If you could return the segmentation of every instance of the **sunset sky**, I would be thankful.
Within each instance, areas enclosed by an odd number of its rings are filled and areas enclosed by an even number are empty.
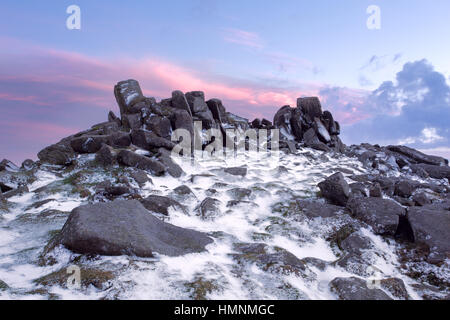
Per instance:
[[[19,164],[26,158],[36,159],[36,153],[44,147],[106,119],[108,110],[118,111],[112,88],[118,81],[133,78],[139,81],[145,94],[159,99],[169,97],[173,90],[203,90],[208,99],[215,97],[223,100],[227,110],[249,118],[265,117],[271,120],[278,108],[286,104],[294,106],[296,98],[302,96],[319,96],[325,109],[330,110],[342,126],[342,140],[347,144],[366,142],[384,144],[406,144],[429,153],[450,157],[450,58],[450,0],[372,0],[264,1],[249,0],[109,1],[59,1],[1,0],[0,8],[0,158],[7,158]],[[81,30],[70,30],[66,28],[67,7],[74,4],[81,8]],[[381,11],[381,30],[369,30],[365,24],[370,15],[365,11],[369,5],[378,5]]]

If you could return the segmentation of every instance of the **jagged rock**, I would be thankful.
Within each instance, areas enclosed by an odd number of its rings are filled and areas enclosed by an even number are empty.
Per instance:
[[[129,133],[118,131],[120,132],[116,132],[110,135],[110,143],[109,143],[112,147],[119,148],[125,148],[131,145],[131,138]]]
[[[317,136],[316,132],[314,128],[310,128],[304,133],[303,138],[306,146],[310,147],[317,150],[328,152],[331,150],[327,145],[321,142]]]
[[[191,136],[192,136],[194,132],[193,121],[192,117],[190,115],[187,111],[183,110],[175,110],[172,115],[170,119],[172,126],[173,130],[180,129],[184,129],[190,132]]]
[[[222,101],[218,99],[211,99],[206,102],[208,107],[212,114],[214,119],[220,123],[224,122],[227,116],[226,115],[226,110],[222,103]]]
[[[114,93],[115,97],[120,109],[123,122],[123,115],[129,113],[129,109],[135,104],[145,99],[143,95],[139,84],[136,80],[130,79],[131,80],[122,81],[116,84],[114,88]]]
[[[19,169],[14,163],[9,160],[5,159],[3,159],[0,163],[0,171],[10,171],[15,172],[13,171],[18,171]]]
[[[365,197],[369,196],[367,194],[366,187],[363,183],[359,182],[357,182],[349,185],[351,191],[351,195],[354,197]]]
[[[4,281],[0,280],[0,291],[4,291],[8,289],[9,289],[9,287]]]
[[[122,115],[122,123],[123,127],[127,130],[138,129],[142,126],[142,120],[141,115],[136,113],[137,114],[126,114]]]
[[[0,182],[0,191],[3,193],[10,192],[8,191],[14,190],[14,188],[9,186],[2,182]]]
[[[416,165],[412,165],[411,167],[413,171],[413,172],[417,172],[419,169],[423,170],[431,177],[437,179],[446,179],[450,182],[450,167],[448,166],[431,165],[427,164],[420,164]]]
[[[109,111],[108,116],[108,122],[116,122],[120,128],[122,126],[122,122],[121,122],[120,118],[117,117],[113,111]]]
[[[190,107],[193,116],[194,115],[198,113],[205,112],[209,110],[205,100],[204,92],[200,91],[191,91],[193,92],[189,92],[185,93],[186,99]]]
[[[70,144],[70,140],[64,138],[62,141],[56,144],[51,145],[45,148],[38,153],[38,157],[41,162],[56,165],[67,165],[71,163],[75,157],[75,151],[71,148]]]
[[[339,215],[342,211],[342,207],[337,206],[316,201],[306,200],[297,200],[297,204],[301,209],[302,213],[306,215],[307,217],[312,218],[320,217],[325,218],[333,217]]]
[[[145,171],[140,169],[134,169],[130,174],[131,178],[135,180],[139,186],[139,187],[143,187],[147,182],[152,182],[152,180],[150,179]]]
[[[231,175],[238,176],[246,176],[247,172],[247,168],[245,167],[231,167],[230,168],[226,168],[225,167],[224,172],[229,174]]]
[[[441,166],[439,165],[448,165],[448,160],[441,157],[427,155],[417,150],[404,146],[387,146],[386,148],[391,151],[405,156],[413,163],[425,164]]]
[[[431,201],[424,192],[421,192],[414,194],[412,199],[414,202],[416,206],[424,206],[432,203],[431,202]]]
[[[114,158],[110,149],[106,144],[103,144],[99,151],[96,154],[95,158],[95,162],[103,166],[109,166],[113,164],[114,160]]]
[[[330,289],[342,300],[392,300],[385,292],[380,289],[374,288],[369,289],[365,280],[359,278],[353,277],[345,278],[339,277],[334,279],[330,283]]]
[[[322,196],[328,200],[333,204],[344,206],[346,205],[350,195],[350,189],[342,173],[338,172],[329,177],[325,180],[319,183],[318,186],[321,191]]]
[[[188,102],[184,93],[178,90],[172,92],[172,99],[171,101],[172,105],[174,108],[184,110],[188,112],[190,116],[192,116],[192,112]]]
[[[447,258],[450,258],[450,213],[445,210],[432,210],[426,207],[413,207],[408,210],[407,217],[411,230],[414,242],[424,243],[429,246],[430,252],[428,260],[433,263],[438,263],[443,261]]]
[[[155,195],[150,195],[150,196],[142,200],[141,201],[141,202],[146,209],[153,212],[158,213],[165,215],[169,215],[169,208],[173,208],[185,212],[186,210],[187,209],[178,202],[168,197],[161,196]]]
[[[322,108],[319,99],[316,97],[307,97],[303,98],[298,98],[297,101],[297,108],[301,109],[306,118],[307,122],[312,124],[315,118],[320,118],[322,115]]]
[[[219,200],[209,197],[207,197],[201,202],[199,206],[195,209],[200,217],[205,220],[213,218],[219,215],[220,213],[220,209],[219,207],[221,203]]]
[[[105,122],[97,124],[93,126],[92,125],[92,129],[101,132],[101,134],[106,135],[108,135],[118,131],[120,127],[117,122],[111,121],[113,122]]]
[[[314,123],[314,127],[318,137],[321,142],[325,143],[329,143],[331,140],[331,138],[328,131],[319,118],[315,118]]]
[[[175,256],[204,251],[206,246],[213,241],[203,233],[192,230],[180,228],[161,221],[146,210],[141,203],[135,200],[117,200],[113,202],[90,204],[78,207],[73,210],[61,231],[45,250],[47,252],[57,245],[61,244],[74,252],[83,254],[118,255],[133,255],[141,257],[153,257],[154,252],[170,256]]]
[[[384,289],[390,293],[395,297],[399,299],[406,300],[410,298],[403,280],[396,278],[386,278],[388,279],[384,279],[380,280],[380,287]]]
[[[394,195],[405,198],[409,198],[417,187],[418,187],[419,183],[408,180],[400,180],[402,181],[398,181],[395,185]]]
[[[330,135],[339,135],[340,133],[338,128],[339,124],[337,124],[334,120],[333,116],[332,116],[331,112],[327,111],[324,111],[322,115],[322,119],[325,126]]]
[[[369,196],[371,197],[382,198],[382,191],[380,185],[378,183],[374,183],[376,184],[373,184],[369,191]]]
[[[166,170],[165,166],[160,162],[150,158],[140,155],[128,150],[122,150],[118,155],[118,161],[122,164],[130,167],[134,167],[143,170],[148,171],[157,176],[160,176],[164,174]]]
[[[171,124],[170,120],[166,117],[162,117],[157,115],[151,114],[145,121],[146,129],[152,132],[153,132],[160,137],[170,140],[171,136]]]
[[[140,129],[138,130],[132,130],[130,136],[131,134],[131,140],[134,145],[143,149],[147,150],[151,150],[155,148],[160,148],[162,147],[171,150],[175,145],[172,141],[162,138],[151,132]]]
[[[366,223],[373,228],[374,232],[378,234],[394,236],[396,233],[400,217],[405,215],[405,209],[390,199],[376,198],[350,198],[347,204],[347,207],[351,212],[354,217]]]
[[[111,144],[111,136],[99,135],[93,135],[91,136],[87,135],[79,137],[73,139],[70,144],[73,150],[79,153],[95,153],[100,150],[103,144]]]
[[[191,189],[187,186],[186,185],[182,185],[174,189],[174,193],[179,196],[193,195],[193,193]]]
[[[251,122],[251,127],[254,128],[258,129],[262,127],[261,121],[262,120],[257,118],[255,119]]]
[[[158,158],[161,163],[165,166],[168,173],[173,177],[177,178],[181,177],[184,173],[183,169],[176,163],[172,160],[171,153],[171,152],[166,149],[162,148],[159,148],[158,151],[159,155]]]
[[[349,253],[359,253],[363,250],[367,250],[373,248],[373,244],[371,240],[367,237],[363,236],[356,232],[354,232],[350,234],[350,235],[340,242],[340,248],[345,251]]]

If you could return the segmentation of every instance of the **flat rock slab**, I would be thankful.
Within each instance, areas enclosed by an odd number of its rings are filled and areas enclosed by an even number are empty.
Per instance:
[[[433,262],[441,262],[450,257],[450,211],[442,210],[434,210],[423,208],[414,207],[409,209],[407,216],[410,225],[413,233],[414,241],[424,243],[428,245],[430,249],[430,253],[428,259]]]
[[[405,215],[405,209],[394,201],[388,199],[378,198],[351,198],[347,204],[347,207],[356,218],[366,223],[372,227],[375,233],[383,235],[388,235],[395,236],[399,222],[400,216]]]
[[[190,253],[205,251],[205,246],[214,241],[202,232],[181,228],[164,222],[155,217],[144,208],[142,204],[135,200],[118,200],[113,202],[92,204],[77,207],[72,211],[61,232],[55,239],[55,245],[62,244],[67,248],[77,253],[88,254],[96,254],[113,256],[120,255],[130,255],[142,257],[153,257],[154,252],[170,256],[178,256]]]
[[[330,288],[332,292],[336,293],[340,300],[392,300],[385,292],[380,289],[374,288],[369,288],[366,281],[362,279],[354,277],[345,278],[339,277],[330,282]]]

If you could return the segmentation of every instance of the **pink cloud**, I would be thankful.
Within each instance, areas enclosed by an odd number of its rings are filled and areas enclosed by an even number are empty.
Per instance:
[[[228,42],[237,44],[257,49],[262,49],[264,46],[263,42],[259,35],[255,33],[243,30],[231,28],[223,29],[224,33],[224,40]]]

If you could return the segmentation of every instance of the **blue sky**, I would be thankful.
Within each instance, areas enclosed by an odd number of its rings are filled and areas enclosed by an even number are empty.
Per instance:
[[[344,126],[344,143],[369,142],[387,144],[400,142],[449,157],[448,141],[450,134],[444,125],[449,119],[448,87],[450,72],[450,42],[449,1],[362,0],[276,1],[215,1],[211,0],[173,1],[19,1],[3,0],[0,7],[0,106],[3,116],[0,133],[14,138],[0,141],[1,156],[17,161],[32,156],[44,146],[96,122],[103,122],[108,109],[117,110],[112,93],[114,82],[133,77],[140,81],[145,93],[160,98],[169,96],[172,90],[204,90],[208,97],[222,98],[230,111],[252,118],[264,116],[271,119],[278,108],[285,104],[293,104],[298,96],[319,95],[325,108],[330,109]],[[73,3],[81,7],[81,30],[67,30],[66,25],[66,8]],[[368,5],[378,5],[381,10],[381,30],[369,30],[366,26]],[[430,115],[421,121],[411,118],[412,110],[419,113],[426,102]],[[390,136],[381,133],[388,124],[397,126]],[[418,90],[424,93],[419,97],[410,96]],[[29,134],[16,134],[17,130],[26,130]],[[382,85],[386,81],[392,81],[392,85]],[[411,92],[405,100],[404,92]]]

